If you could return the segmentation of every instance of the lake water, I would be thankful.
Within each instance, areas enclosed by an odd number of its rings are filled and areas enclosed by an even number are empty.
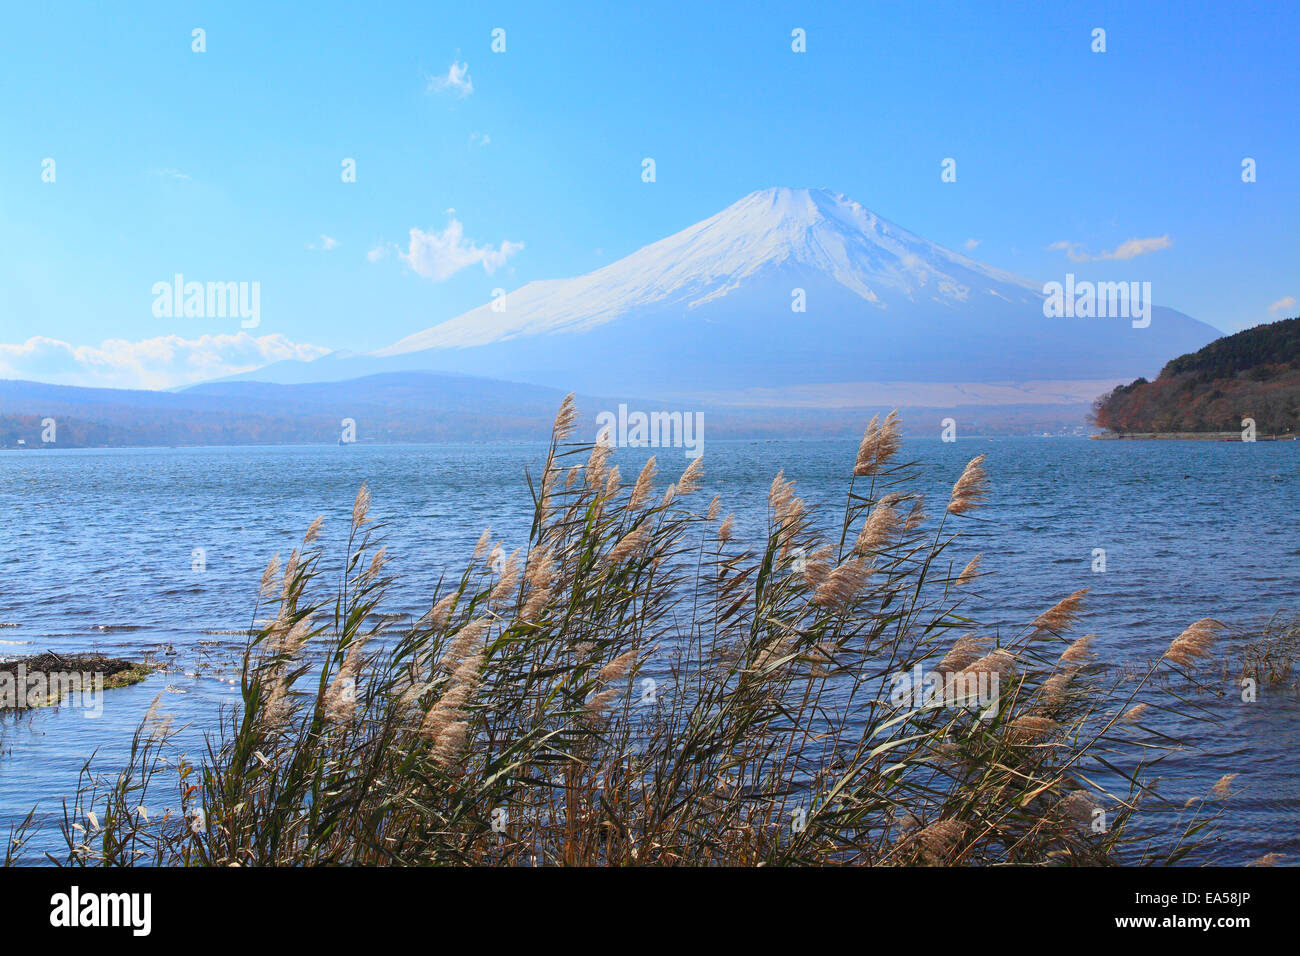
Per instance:
[[[485,525],[512,547],[525,542],[530,507],[524,468],[536,469],[546,451],[541,444],[468,444],[428,446],[323,446],[0,452],[0,656],[87,651],[156,659],[168,666],[138,686],[105,693],[103,714],[94,720],[69,707],[0,718],[0,833],[35,805],[54,815],[91,751],[110,770],[150,702],[161,692],[163,710],[187,727],[179,743],[196,757],[223,704],[236,704],[237,661],[262,568],[273,553],[288,554],[316,514],[326,515],[326,542],[342,540],[356,489],[364,479],[373,491],[372,516],[387,523],[390,568],[400,579],[388,611],[421,614],[441,573],[457,573]],[[943,502],[966,460],[985,452],[995,494],[988,507],[960,525],[978,536],[958,546],[961,561],[983,550],[981,599],[972,610],[987,624],[1021,625],[1077,587],[1092,588],[1079,633],[1098,632],[1097,650],[1112,664],[1156,657],[1188,623],[1208,615],[1245,628],[1281,610],[1300,611],[1300,443],[1126,442],[1027,439],[908,440],[902,457],[916,459],[931,502]],[[1241,774],[1209,859],[1240,864],[1272,851],[1300,861],[1300,700],[1294,687],[1272,687],[1253,705],[1229,697],[1209,703],[1221,719],[1210,732],[1171,724],[1170,731],[1194,735],[1198,749],[1167,761],[1168,794],[1200,795],[1224,773]],[[720,491],[744,541],[757,542],[771,477],[782,467],[808,502],[841,507],[856,444],[845,441],[714,441],[707,444],[705,495]],[[687,463],[680,450],[660,449],[664,482]],[[649,451],[620,450],[614,459],[633,477]],[[1095,548],[1106,549],[1106,573],[1092,571]]]

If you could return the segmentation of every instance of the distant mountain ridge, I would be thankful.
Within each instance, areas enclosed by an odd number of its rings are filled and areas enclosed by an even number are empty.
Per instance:
[[[357,443],[544,441],[564,394],[559,390],[470,377],[423,372],[396,372],[343,381],[290,385],[254,382],[225,382],[199,386],[180,392],[87,388],[0,380],[0,448],[57,451],[74,448],[184,445],[335,444],[342,438],[345,418],[354,423]],[[707,404],[676,409],[704,413],[705,440],[857,437],[871,415],[888,411],[887,407],[740,409]],[[994,406],[966,405],[960,413],[966,434],[1012,434],[1072,431],[1083,421],[1087,404],[1019,405],[1003,403]],[[618,399],[580,396],[576,441],[595,440],[597,413],[618,410]],[[941,417],[934,408],[902,408],[905,430],[913,434],[937,434]],[[56,422],[56,442],[47,445],[41,441],[46,419]],[[635,410],[662,410],[659,404],[634,402]]]
[[[52,417],[58,425],[56,447],[332,443],[342,437],[344,419],[355,421],[358,442],[529,440],[539,437],[565,394],[554,389],[431,373],[401,373],[335,382],[293,385],[251,382],[211,383],[176,392],[83,388],[16,381],[0,381],[0,447],[40,447],[41,420]]]
[[[1141,377],[1128,385],[1122,385],[1098,399],[1094,411],[1095,423],[1117,434],[1154,433],[1240,432],[1244,418],[1254,419],[1257,434],[1294,434],[1300,424],[1300,317],[1262,325],[1220,339],[1193,353],[1182,355],[1168,362],[1154,382]]]

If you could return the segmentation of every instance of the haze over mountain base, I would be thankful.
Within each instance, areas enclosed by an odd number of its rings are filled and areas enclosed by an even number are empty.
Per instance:
[[[1118,384],[1114,379],[1075,381],[917,383],[913,382],[853,382],[775,387],[753,387],[741,390],[721,392],[698,391],[668,392],[663,397],[668,400],[689,401],[725,407],[748,408],[807,408],[840,409],[909,405],[930,408],[1021,406],[1040,405],[1047,409],[1057,406],[1085,406]]]
[[[292,385],[251,382],[214,383],[177,392],[85,388],[0,380],[0,448],[34,450],[104,447],[180,445],[335,444],[342,438],[345,418],[354,424],[356,443],[544,441],[564,394],[561,390],[461,376],[407,371],[338,382]],[[646,399],[579,396],[575,441],[593,441],[597,436],[596,416],[625,404],[633,410],[695,412],[702,415],[704,440],[859,438],[867,421],[896,405],[817,407],[727,406],[706,402],[676,403]],[[945,408],[901,406],[903,429],[908,435],[938,436],[944,417],[954,416],[963,435],[1081,434],[1089,404],[1002,404],[996,405],[962,404]],[[42,442],[50,418],[57,424],[54,442]]]

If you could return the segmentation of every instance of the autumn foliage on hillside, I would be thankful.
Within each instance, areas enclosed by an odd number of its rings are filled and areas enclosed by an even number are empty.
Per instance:
[[[1153,383],[1141,378],[1128,385],[1122,385],[1098,399],[1093,408],[1096,426],[1118,433],[1240,431],[1243,418],[1254,418],[1258,434],[1294,434],[1300,421],[1300,317],[1256,327],[1218,340],[1197,352],[1181,356],[1168,363]]]

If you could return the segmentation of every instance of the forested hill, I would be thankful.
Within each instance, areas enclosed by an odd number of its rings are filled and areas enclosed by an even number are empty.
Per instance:
[[[1169,361],[1153,383],[1141,378],[1128,385],[1119,386],[1095,403],[1095,423],[1100,427],[1119,433],[1240,431],[1243,418],[1254,418],[1258,434],[1294,434],[1300,421],[1300,317],[1263,325],[1221,338],[1203,348]]]

